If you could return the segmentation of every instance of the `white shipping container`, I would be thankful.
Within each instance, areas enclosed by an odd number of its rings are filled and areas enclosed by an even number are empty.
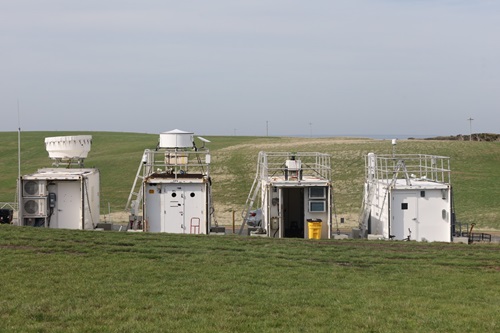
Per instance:
[[[67,169],[48,168],[40,169],[35,173],[22,176],[19,180],[21,187],[20,206],[18,223],[23,226],[33,226],[68,229],[94,229],[99,221],[100,211],[100,175],[98,169]],[[32,191],[32,187],[38,190]]]

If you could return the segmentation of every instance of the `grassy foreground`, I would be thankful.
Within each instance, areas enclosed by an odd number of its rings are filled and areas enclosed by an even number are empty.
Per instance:
[[[222,224],[230,224],[233,209],[239,217],[252,183],[259,151],[280,151],[284,152],[301,151],[316,151],[332,154],[332,163],[336,211],[339,217],[345,217],[347,222],[355,225],[360,211],[364,176],[364,157],[367,153],[390,154],[392,149],[390,140],[331,138],[241,137],[237,136],[225,137],[205,136],[212,141],[209,146],[212,156],[213,195],[217,220]],[[397,146],[397,154],[431,154],[451,157],[452,181],[457,217],[460,222],[476,223],[478,229],[500,229],[500,169],[500,142],[400,140]],[[144,149],[156,147],[158,134],[99,132],[23,132],[21,141],[22,154],[22,174],[31,173],[42,167],[50,167],[51,163],[45,150],[44,137],[89,134],[93,136],[92,149],[86,162],[86,167],[98,167],[101,173],[101,214],[108,214],[108,206],[114,212],[123,212]],[[0,201],[14,201],[17,175],[17,132],[1,132],[0,158]]]
[[[289,332],[496,332],[500,330],[500,250],[497,244],[460,244],[359,241],[312,241],[287,239],[279,240],[231,236],[204,236],[56,230],[40,229],[0,225],[0,332]]]

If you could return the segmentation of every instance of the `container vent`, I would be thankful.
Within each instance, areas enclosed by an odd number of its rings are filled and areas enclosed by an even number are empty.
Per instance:
[[[45,181],[28,180],[23,183],[23,197],[28,197],[32,196],[36,197],[41,196],[45,196],[46,194],[46,190]]]
[[[25,199],[23,205],[23,215],[26,217],[32,216],[33,217],[38,216],[38,217],[47,215],[46,214],[46,199],[44,198],[32,198],[28,199]]]

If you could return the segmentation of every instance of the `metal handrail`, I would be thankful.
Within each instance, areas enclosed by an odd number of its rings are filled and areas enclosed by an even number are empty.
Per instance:
[[[365,171],[367,179],[371,178],[373,180],[385,182],[389,185],[395,177],[399,178],[397,174],[400,165],[404,162],[405,171],[411,178],[449,184],[451,183],[451,179],[450,158],[443,156],[420,154],[400,154],[396,155],[374,155],[374,160],[370,160],[371,158],[368,154],[365,159]]]

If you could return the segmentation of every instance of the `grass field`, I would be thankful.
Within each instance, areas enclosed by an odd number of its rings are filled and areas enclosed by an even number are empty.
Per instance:
[[[253,180],[258,151],[317,151],[332,154],[333,176],[337,217],[344,217],[350,226],[356,223],[361,205],[362,187],[364,180],[364,156],[369,152],[390,154],[393,150],[389,140],[333,138],[242,137],[238,136],[224,137],[207,136],[212,155],[213,194],[217,220],[222,224],[230,224],[233,210],[237,212],[237,223]],[[433,154],[451,157],[452,179],[457,217],[460,222],[474,223],[483,230],[500,229],[500,153],[500,142],[399,140],[396,152],[403,154]],[[82,133],[68,132],[23,132],[22,137],[22,174],[31,173],[42,167],[49,167],[51,163],[45,150],[44,137],[51,136],[89,134],[93,136],[92,149],[86,162],[86,167],[98,167],[101,172],[101,213],[116,212],[123,211],[144,149],[156,147],[158,135],[152,134],[101,132]],[[0,179],[0,202],[14,201],[17,175],[17,132],[1,132],[0,137],[2,141],[0,165],[2,172]]]
[[[227,236],[204,236],[59,230],[0,225],[0,332],[7,332],[340,332],[500,332],[500,253],[498,244],[456,244],[350,240],[342,241],[327,240],[318,241]]]
[[[311,332],[500,332],[500,249],[498,244],[458,244],[399,242],[395,241],[272,239],[252,237],[82,231],[21,227],[0,225],[0,332]],[[369,152],[391,153],[390,141],[334,138],[323,139],[256,137],[206,137],[211,140],[213,188],[217,215],[220,220],[228,221],[232,210],[241,210],[253,180],[258,151],[318,151],[332,154],[336,212],[355,221],[360,208],[364,173],[364,155]],[[457,214],[460,220],[477,223],[480,227],[500,229],[500,206],[499,171],[500,147],[499,143],[401,140],[398,144],[398,153],[423,153],[450,156]],[[99,133],[93,133],[93,145],[85,166],[99,168],[101,172],[101,211],[107,212],[108,203],[113,211],[123,211],[143,150],[156,146],[158,135],[130,133]],[[0,133],[2,141],[1,154],[0,201],[14,201],[17,171],[17,133]],[[74,135],[83,133],[27,132],[22,137],[22,174],[50,166],[43,140],[46,136]]]

